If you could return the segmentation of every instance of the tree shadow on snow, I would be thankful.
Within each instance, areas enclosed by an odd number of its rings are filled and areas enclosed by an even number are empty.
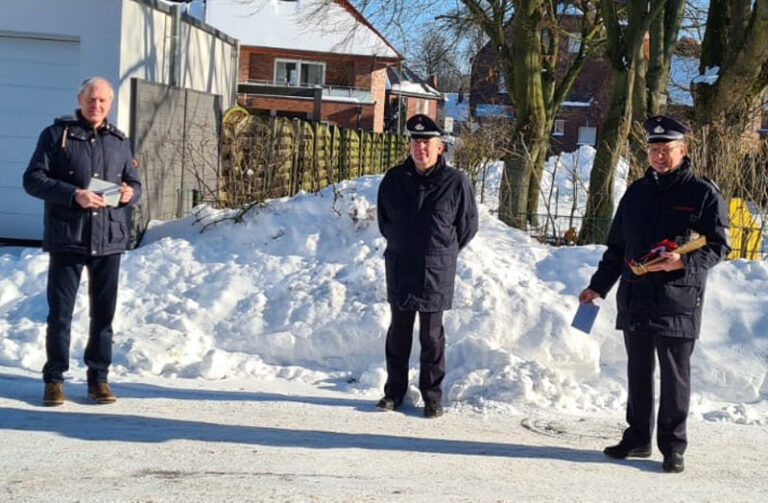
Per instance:
[[[382,451],[402,451],[426,453],[536,459],[553,459],[581,463],[608,463],[602,453],[596,451],[561,447],[512,444],[489,442],[426,438],[364,433],[350,433],[316,430],[300,430],[258,426],[229,425],[206,422],[125,415],[41,410],[23,410],[0,407],[0,430],[52,432],[63,436],[87,441],[149,443],[157,443],[175,440],[189,440],[205,442],[218,442],[286,448],[333,449],[366,449]],[[641,470],[658,471],[658,463],[645,462],[626,464]]]
[[[608,459],[599,451],[564,447],[415,437],[362,433],[351,433],[317,430],[298,430],[273,427],[233,425],[196,421],[128,415],[65,411],[60,408],[48,408],[41,405],[42,383],[39,379],[0,373],[0,396],[40,407],[32,411],[0,406],[0,430],[52,432],[67,437],[90,441],[140,442],[157,443],[180,439],[207,442],[221,442],[291,448],[338,449],[344,448],[517,458],[552,459],[581,463],[617,463]],[[291,396],[271,393],[175,389],[143,384],[119,383],[112,386],[119,398],[162,398],[191,400],[250,401],[286,401],[331,406],[350,406],[360,411],[381,414],[372,401],[325,397]],[[65,390],[69,402],[91,404],[86,398],[86,383],[66,383]],[[658,471],[658,463],[648,460],[634,460],[618,462],[643,471]],[[410,416],[421,416],[422,409],[406,404],[397,412]]]

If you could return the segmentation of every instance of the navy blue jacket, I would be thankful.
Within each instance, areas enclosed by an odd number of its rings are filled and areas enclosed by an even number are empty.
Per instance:
[[[441,155],[435,167],[425,174],[419,173],[410,157],[402,164],[388,170],[379,187],[377,206],[379,230],[388,242],[384,255],[385,261],[388,301],[403,310],[433,312],[451,309],[458,253],[474,236],[478,229],[478,214],[471,183],[465,174],[446,165]]]
[[[729,224],[726,206],[716,186],[709,181],[693,174],[687,156],[680,167],[666,175],[658,175],[652,168],[648,169],[644,177],[631,185],[620,202],[607,239],[607,248],[588,287],[604,296],[620,277],[617,299],[618,314],[616,322],[616,329],[690,339],[696,339],[700,334],[702,305],[708,270],[726,257],[730,250],[727,231]],[[625,260],[637,260],[647,253],[660,241],[686,235],[690,229],[706,237],[707,245],[682,256],[684,270],[652,272],[641,276],[633,275]]]
[[[44,200],[44,226],[43,249],[50,252],[62,252],[100,256],[119,253],[125,250],[128,244],[130,227],[128,206],[136,203],[141,195],[141,186],[133,160],[130,143],[126,136],[112,125],[106,122],[99,129],[93,129],[78,112],[77,117],[58,119],[41,133],[37,146],[23,177],[24,188],[30,195]],[[126,183],[134,189],[132,200],[115,208],[83,209],[75,202],[74,195],[76,189],[87,188],[93,176],[117,184]]]

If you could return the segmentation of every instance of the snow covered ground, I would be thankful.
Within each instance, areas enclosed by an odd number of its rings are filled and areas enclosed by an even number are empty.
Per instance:
[[[708,283],[702,337],[693,355],[693,395],[686,471],[680,475],[661,474],[659,453],[650,460],[609,462],[599,450],[620,437],[626,393],[625,356],[620,333],[614,330],[614,291],[602,304],[595,327],[589,336],[570,328],[578,292],[586,285],[602,253],[602,246],[555,248],[542,245],[494,218],[495,198],[481,208],[480,232],[459,258],[454,309],[445,315],[447,339],[446,416],[437,420],[422,419],[418,389],[418,341],[413,352],[411,389],[403,413],[374,413],[385,380],[384,341],[388,320],[382,254],[385,244],[376,227],[375,196],[380,176],[368,176],[313,194],[272,201],[250,214],[244,223],[223,222],[200,234],[201,225],[224,214],[205,208],[183,220],[155,224],[141,247],[124,255],[111,378],[119,402],[109,406],[93,406],[86,401],[82,358],[88,321],[84,282],[74,317],[70,379],[64,387],[70,401],[60,408],[42,408],[39,371],[44,361],[46,255],[38,250],[0,247],[0,501],[161,502],[234,501],[767,501],[768,487],[764,466],[768,453],[768,268],[763,262],[734,261],[716,266]]]

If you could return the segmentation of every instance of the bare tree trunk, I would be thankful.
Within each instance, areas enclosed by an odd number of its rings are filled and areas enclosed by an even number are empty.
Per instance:
[[[500,189],[500,197],[499,218],[509,225],[519,228],[525,228],[530,218],[529,208],[530,184],[539,152],[547,147],[546,116],[541,74],[542,61],[541,54],[541,14],[542,0],[521,0],[515,3],[516,9],[514,20],[515,31],[514,46],[514,57],[511,52],[507,63],[512,66],[506,74],[513,76],[512,92],[515,100],[515,116],[516,126],[511,155],[505,161],[505,171]]]
[[[711,0],[700,65],[700,74],[719,67],[716,78],[693,85],[695,123],[698,128],[705,132],[704,145],[708,146],[699,163],[711,169],[718,165],[719,170],[728,172],[738,169],[739,159],[749,148],[749,142],[744,142],[749,131],[759,118],[761,111],[760,103],[768,87],[768,0],[745,1]],[[742,149],[726,149],[722,146],[729,144],[742,145]],[[726,157],[722,152],[731,152]]]
[[[635,74],[635,79],[632,91],[632,119],[628,136],[629,160],[629,169],[628,180],[638,180],[643,174],[647,165],[647,160],[644,131],[642,125],[647,115],[649,97],[651,93],[647,79],[648,65],[645,58],[645,49],[644,44],[638,50],[636,57]]]
[[[613,212],[612,188],[615,169],[629,134],[632,106],[632,99],[637,60],[641,53],[644,36],[654,18],[660,13],[667,0],[651,0],[650,12],[646,1],[628,1],[628,17],[625,27],[620,23],[617,11],[617,2],[613,0],[601,0],[601,9],[604,19],[608,44],[607,51],[612,67],[612,94],[608,113],[599,135],[597,150],[590,178],[589,194],[583,223],[579,236],[579,243],[592,243],[605,242]]]
[[[589,193],[584,221],[579,236],[580,243],[601,243],[605,241],[613,212],[612,186],[615,174],[615,167],[618,162],[630,128],[631,94],[634,81],[634,68],[623,71],[614,70],[613,75],[612,96],[609,111],[602,128],[590,178]]]

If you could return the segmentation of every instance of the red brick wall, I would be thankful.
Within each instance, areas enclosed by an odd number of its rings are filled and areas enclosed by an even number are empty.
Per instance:
[[[375,105],[373,128],[373,132],[383,132],[384,128],[384,119],[386,95],[386,81],[387,77],[386,72],[386,68],[382,68],[371,72],[371,98]]]
[[[372,84],[371,73],[385,69],[388,61],[377,61],[374,57],[342,55],[266,48],[242,47],[239,72],[239,81],[244,82],[248,80],[272,80],[274,76],[275,59],[294,59],[306,61],[326,63],[326,85],[338,86],[355,87],[370,89]]]
[[[334,125],[341,127],[357,129],[359,127],[363,129],[373,130],[375,105],[360,105],[359,120],[358,125],[358,105],[344,102],[323,101],[321,108],[321,120],[326,121]],[[312,99],[304,99],[250,95],[246,96],[240,95],[238,99],[238,103],[249,108],[266,111],[276,110],[280,116],[282,111],[285,115],[306,119],[313,113],[314,103]]]
[[[272,81],[274,77],[275,59],[296,59],[306,61],[326,63],[325,82],[326,86],[337,86],[363,88],[370,91],[373,105],[362,105],[362,127],[378,132],[383,132],[386,79],[386,67],[396,61],[378,59],[371,57],[342,55],[266,48],[242,47],[239,71],[239,82],[245,82],[249,80]],[[344,127],[357,127],[358,119],[358,103],[328,102],[323,101],[323,118]],[[280,110],[291,113],[312,113],[312,101],[283,98],[260,98],[249,99],[248,103],[257,103],[256,108],[267,110]]]

